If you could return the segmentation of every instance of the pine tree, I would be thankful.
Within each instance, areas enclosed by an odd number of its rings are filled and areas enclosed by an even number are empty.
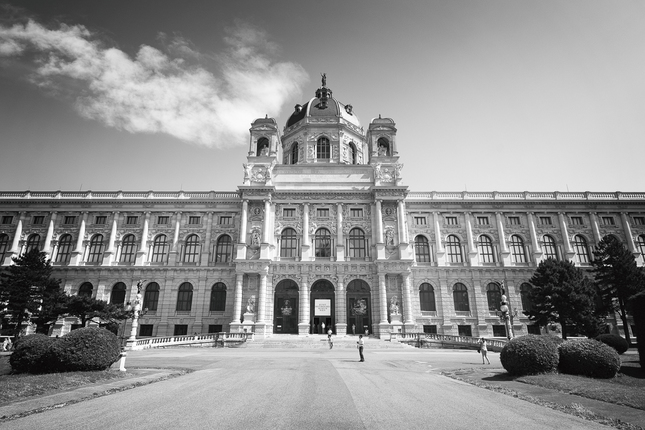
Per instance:
[[[628,250],[624,244],[612,235],[608,235],[601,240],[594,251],[594,258],[592,262],[594,277],[600,289],[601,297],[607,311],[618,312],[624,327],[626,341],[631,345],[627,315],[629,298],[637,293],[645,290],[645,275],[642,269],[637,267],[634,255]]]

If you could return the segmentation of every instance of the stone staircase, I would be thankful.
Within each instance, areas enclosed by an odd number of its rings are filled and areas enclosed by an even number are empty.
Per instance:
[[[293,335],[275,334],[264,339],[256,337],[252,340],[248,340],[238,346],[241,348],[282,348],[307,349],[328,349],[327,335],[313,335],[303,336]],[[365,344],[365,348],[370,350],[379,349],[409,349],[414,347],[400,342],[381,339],[374,337],[364,337]],[[356,349],[357,347],[358,336],[334,336],[332,337],[334,349],[347,348]]]

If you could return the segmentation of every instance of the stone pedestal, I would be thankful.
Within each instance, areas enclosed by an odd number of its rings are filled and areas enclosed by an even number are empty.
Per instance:
[[[390,320],[391,332],[394,333],[402,333],[403,331],[403,325],[400,314],[391,314],[390,316]]]
[[[250,333],[254,331],[255,321],[255,313],[245,312],[243,315],[242,330],[240,331]]]

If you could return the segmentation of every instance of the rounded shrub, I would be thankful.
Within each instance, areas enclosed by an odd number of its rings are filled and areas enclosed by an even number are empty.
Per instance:
[[[602,334],[594,338],[597,340],[615,349],[618,354],[621,355],[629,349],[629,345],[625,339],[620,336],[611,334]]]
[[[14,373],[32,373],[34,374],[50,372],[52,368],[48,353],[52,345],[57,342],[57,339],[41,334],[33,334],[22,337],[17,341],[9,360],[11,366]]]
[[[509,374],[519,376],[550,372],[555,371],[557,368],[559,359],[558,348],[555,343],[544,338],[546,336],[536,335],[526,335],[521,337],[513,338],[505,345],[500,354],[500,359],[503,366]]]
[[[546,335],[542,335],[542,338],[547,341],[552,342],[557,347],[564,342],[564,339],[556,335],[550,334]]]
[[[117,337],[109,331],[102,328],[89,327],[77,329],[71,332],[59,339],[50,349],[51,359],[54,364],[57,371],[83,371],[104,370],[110,367],[110,365],[119,359],[121,350]]]
[[[612,378],[616,375],[620,368],[621,362],[619,355],[613,348],[601,342],[594,339],[572,339],[564,342],[559,349],[560,357],[559,368],[562,373],[577,375],[582,375],[597,378]]]

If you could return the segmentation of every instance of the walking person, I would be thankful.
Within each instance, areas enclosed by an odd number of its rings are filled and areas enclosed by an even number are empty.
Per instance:
[[[358,361],[363,362],[365,361],[364,359],[363,352],[364,344],[363,335],[359,335],[359,339],[357,342],[359,352],[360,360]]]
[[[479,351],[481,352],[482,358],[482,364],[485,364],[484,360],[486,360],[490,365],[490,362],[487,356],[487,344],[486,340],[482,337],[479,342]]]
[[[330,327],[327,333],[328,335],[329,350],[330,349],[334,348],[333,347],[332,335],[332,331]]]

